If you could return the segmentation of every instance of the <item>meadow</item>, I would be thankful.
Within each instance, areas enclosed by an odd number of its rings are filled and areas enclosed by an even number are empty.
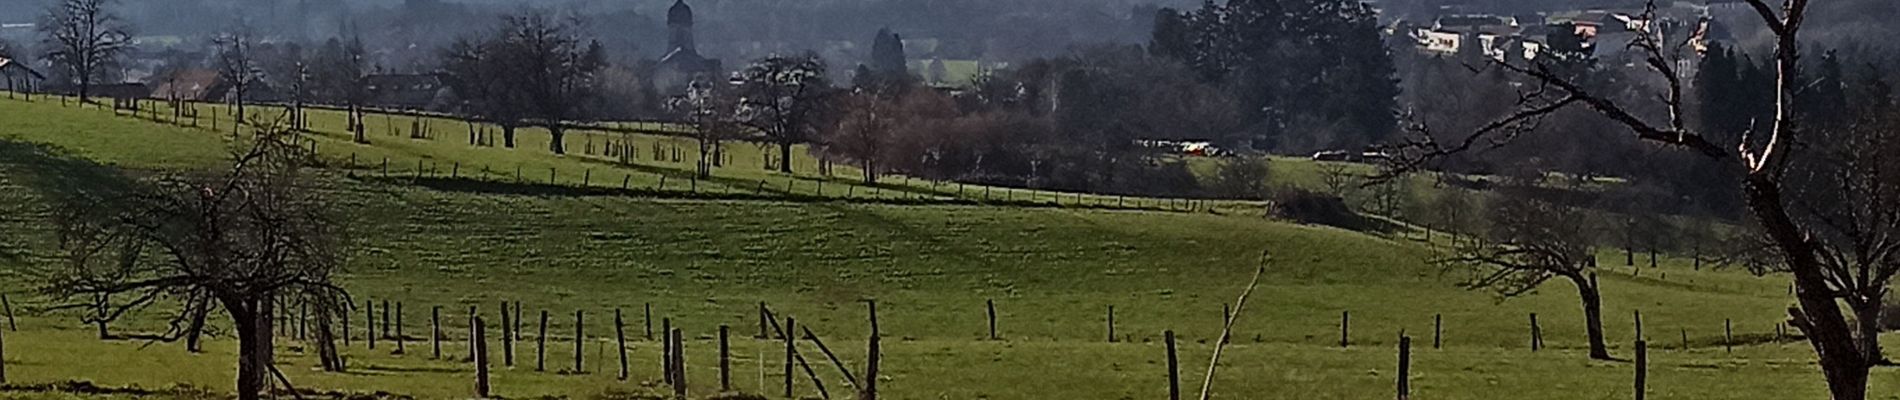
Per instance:
[[[1398,335],[1413,337],[1413,396],[1426,399],[1524,398],[1599,399],[1631,398],[1631,363],[1587,361],[1575,289],[1558,281],[1529,296],[1505,300],[1454,286],[1466,276],[1426,264],[1435,244],[1414,234],[1372,234],[1272,221],[1236,203],[1198,210],[1070,204],[1060,193],[1023,192],[1046,202],[982,202],[923,181],[885,184],[881,199],[818,196],[816,182],[855,192],[854,173],[831,178],[767,172],[754,145],[733,145],[733,162],[702,190],[745,193],[751,181],[795,182],[794,189],[775,196],[698,196],[664,192],[541,190],[503,175],[478,181],[384,178],[365,161],[390,157],[392,166],[459,164],[460,171],[554,169],[557,183],[630,176],[644,186],[689,176],[692,162],[644,160],[628,165],[585,152],[585,135],[569,135],[570,156],[548,154],[546,133],[527,130],[518,149],[468,146],[454,121],[431,122],[433,140],[385,133],[408,125],[395,118],[370,117],[371,144],[352,144],[339,116],[313,112],[313,142],[329,161],[355,154],[360,164],[334,162],[311,183],[331,195],[358,249],[341,280],[358,300],[405,304],[405,333],[426,337],[432,307],[442,307],[446,360],[433,360],[426,341],[408,342],[405,354],[391,354],[392,342],[368,350],[357,314],[347,373],[323,373],[300,340],[280,339],[279,365],[300,388],[435,398],[471,398],[474,367],[465,361],[467,308],[492,316],[502,302],[520,302],[531,318],[544,309],[552,316],[546,373],[532,371],[533,343],[516,343],[517,366],[497,369],[494,391],[502,397],[628,398],[659,393],[658,346],[644,337],[645,307],[687,332],[688,377],[696,398],[717,393],[715,338],[719,325],[734,330],[734,389],[778,399],[783,375],[777,341],[755,339],[759,302],[813,330],[853,369],[863,368],[867,300],[876,300],[884,342],[880,394],[893,399],[1163,398],[1168,394],[1163,331],[1179,336],[1184,387],[1195,393],[1221,325],[1222,307],[1234,301],[1267,251],[1267,273],[1237,320],[1214,390],[1221,398],[1356,399],[1392,397]],[[0,100],[0,250],[0,279],[19,314],[19,330],[5,332],[7,398],[72,398],[79,394],[29,391],[25,386],[82,379],[106,386],[158,389],[147,398],[198,398],[230,390],[231,338],[216,337],[203,355],[187,353],[182,344],[98,339],[74,314],[37,312],[49,303],[36,295],[33,272],[58,260],[46,219],[46,194],[86,183],[85,177],[117,170],[141,172],[215,167],[226,154],[229,133],[42,101]],[[1692,268],[1686,259],[1664,257],[1659,267],[1604,266],[1605,322],[1615,355],[1628,358],[1639,309],[1650,346],[1649,399],[1782,399],[1826,396],[1807,344],[1772,333],[1789,301],[1786,277]],[[615,308],[625,312],[634,368],[630,382],[618,382],[611,321]],[[799,346],[833,396],[847,396],[844,379],[807,341]],[[571,370],[574,311],[588,315],[584,374]],[[154,310],[113,325],[116,332],[160,330]],[[1873,393],[1892,399],[1900,389],[1894,370],[1876,370]],[[1528,316],[1538,314],[1549,349],[1530,351]],[[628,135],[640,150],[685,139],[660,135]],[[989,340],[985,302],[996,303],[1000,340]],[[1319,170],[1309,162],[1282,158],[1276,171]],[[1339,347],[1341,312],[1350,312],[1349,347]],[[1118,342],[1107,342],[1107,309],[1112,305]],[[799,397],[818,395],[799,371]],[[1435,317],[1442,318],[1441,346],[1432,346]],[[1274,179],[1312,181],[1300,173],[1283,173]]]

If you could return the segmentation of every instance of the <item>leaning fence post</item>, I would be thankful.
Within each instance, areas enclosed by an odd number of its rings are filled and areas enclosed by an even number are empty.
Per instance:
[[[1171,330],[1164,331],[1164,339],[1166,347],[1167,364],[1169,384],[1169,400],[1180,400],[1180,390],[1178,360],[1176,350],[1176,341],[1174,332]]]
[[[1411,338],[1401,333],[1399,340],[1398,368],[1397,387],[1397,400],[1408,400],[1410,391],[1409,378],[1410,372]]]
[[[0,306],[3,306],[8,322],[9,330],[17,332],[17,325],[16,325],[13,311],[10,305],[10,299],[4,294],[0,294]]]
[[[1223,302],[1222,323],[1222,327],[1228,327],[1232,320],[1231,311],[1231,305]],[[1230,339],[1223,336],[1221,344],[1230,344]]]
[[[997,318],[993,299],[986,300],[986,306],[988,319],[989,335],[989,340],[1000,340],[997,331]]]
[[[620,369],[616,379],[623,381],[627,380],[629,375],[625,339],[621,309],[616,308],[614,322]]]
[[[867,299],[868,315],[871,333],[873,335],[882,335],[879,326],[877,314],[876,299],[868,300]]]
[[[879,366],[881,358],[881,335],[874,332],[869,339],[869,347],[867,355],[867,367],[865,373],[864,385],[861,389],[861,394],[858,400],[876,400],[877,396],[876,384],[879,374]]]
[[[1724,338],[1725,352],[1729,352],[1732,353],[1733,348],[1732,329],[1732,319],[1725,319],[1724,326]]]

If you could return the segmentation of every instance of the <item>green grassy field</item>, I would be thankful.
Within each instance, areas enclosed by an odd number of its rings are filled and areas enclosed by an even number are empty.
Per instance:
[[[1559,281],[1530,296],[1505,301],[1452,286],[1464,276],[1425,265],[1430,245],[1402,236],[1378,236],[1225,213],[961,204],[634,196],[573,193],[508,194],[472,186],[430,186],[383,178],[362,167],[324,173],[316,181],[346,215],[357,251],[341,279],[359,300],[402,302],[408,335],[426,335],[431,307],[442,307],[447,355],[465,354],[466,309],[473,305],[492,322],[500,301],[520,301],[531,318],[544,309],[553,315],[547,372],[533,372],[533,344],[517,344],[517,367],[498,369],[496,394],[506,397],[560,396],[606,398],[658,391],[657,345],[644,339],[644,305],[686,331],[690,382],[697,397],[717,392],[713,338],[720,324],[735,330],[735,389],[778,397],[783,368],[778,342],[755,340],[757,301],[815,331],[853,368],[863,368],[866,300],[877,299],[885,352],[879,387],[887,399],[1162,398],[1167,392],[1162,332],[1173,329],[1181,338],[1184,384],[1196,393],[1225,305],[1238,295],[1265,249],[1274,255],[1259,290],[1241,313],[1216,385],[1223,398],[1356,399],[1391,397],[1399,332],[1413,336],[1416,398],[1629,399],[1631,364],[1584,361],[1581,314],[1572,288]],[[41,313],[29,279],[35,266],[56,262],[42,195],[89,168],[172,169],[215,166],[227,146],[222,134],[52,104],[0,100],[0,241],[0,280],[22,314],[19,332],[5,332],[8,381],[27,384],[82,379],[105,385],[162,388],[178,385],[229,391],[232,369],[229,337],[216,338],[206,354],[189,354],[178,344],[96,340],[73,314]],[[1785,277],[1693,270],[1681,259],[1665,258],[1661,268],[1606,267],[1604,274],[1606,323],[1616,356],[1629,357],[1634,312],[1641,309],[1652,349],[1651,398],[1822,398],[1826,394],[1808,347],[1799,341],[1769,342],[1788,302]],[[409,342],[404,355],[392,355],[387,340],[367,350],[358,314],[347,374],[320,373],[297,339],[280,339],[280,365],[299,387],[357,392],[384,391],[426,398],[470,398],[472,364],[431,358],[427,342]],[[526,132],[520,149],[470,148],[445,128],[434,141],[383,135],[359,146],[318,120],[320,153],[431,162],[567,168],[683,174],[690,162],[614,166],[599,157],[547,155],[544,133]],[[634,362],[631,382],[617,382],[610,321],[615,308],[625,309]],[[587,312],[586,374],[555,373],[572,367],[574,310]],[[799,344],[834,397],[849,392],[841,375],[808,342]],[[724,178],[822,179],[778,176],[736,154]],[[1538,313],[1550,350],[1532,353],[1528,345],[1528,314]],[[114,326],[119,331],[158,330],[157,317],[144,314]],[[996,301],[1001,341],[988,341],[984,301]],[[1894,371],[1878,370],[1873,393],[1900,393]],[[1340,312],[1351,312],[1351,348],[1338,348]],[[1106,343],[1106,310],[1113,305],[1120,343]],[[1434,315],[1443,316],[1443,349],[1431,348]],[[1738,347],[1724,351],[1724,321],[1732,322]],[[0,397],[67,398],[15,390]],[[800,371],[800,396],[817,395]]]

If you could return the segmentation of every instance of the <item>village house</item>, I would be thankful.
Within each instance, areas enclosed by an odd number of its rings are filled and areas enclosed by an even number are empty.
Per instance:
[[[8,58],[0,57],[0,80],[4,80],[8,92],[33,92],[45,79],[44,75],[21,62]]]

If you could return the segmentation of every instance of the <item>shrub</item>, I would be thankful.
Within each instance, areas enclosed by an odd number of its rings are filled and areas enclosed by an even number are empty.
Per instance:
[[[1354,212],[1340,197],[1302,189],[1290,189],[1276,194],[1272,208],[1274,215],[1283,219],[1305,224],[1323,225],[1358,231],[1378,230],[1382,224]]]

